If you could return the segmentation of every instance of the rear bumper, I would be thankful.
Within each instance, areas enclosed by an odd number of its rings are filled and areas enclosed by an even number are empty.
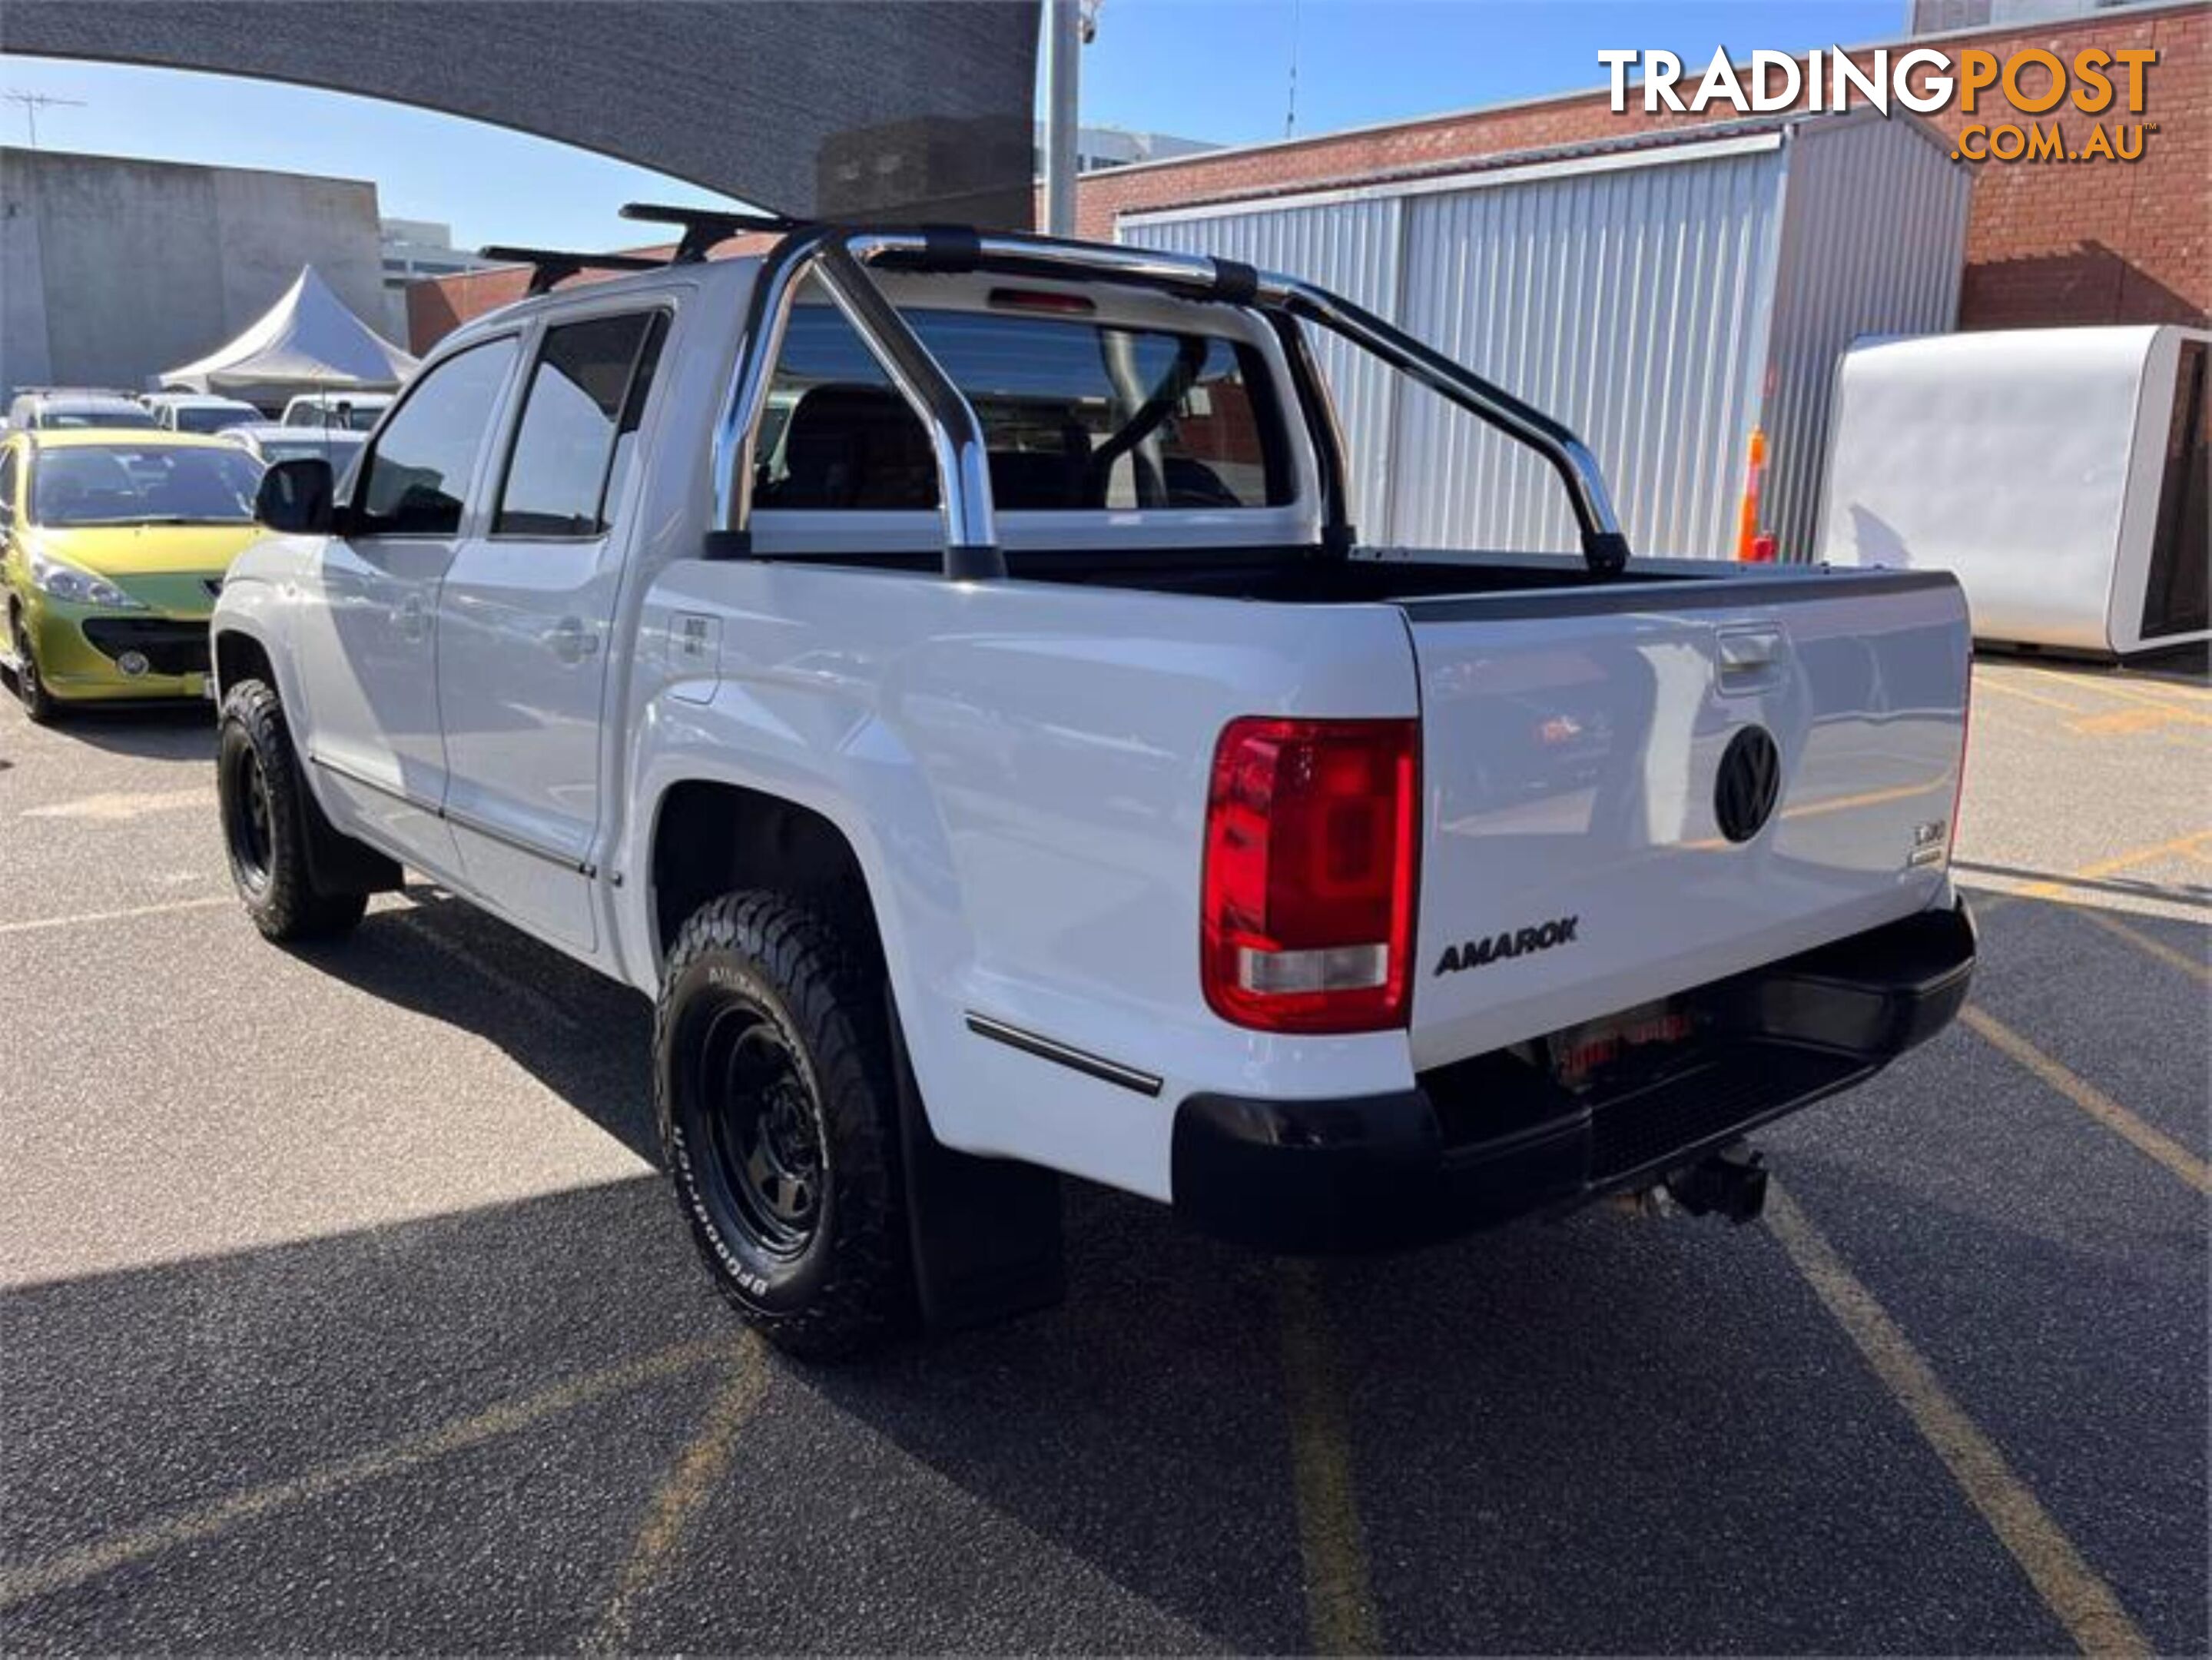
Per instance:
[[[1284,1252],[1325,1252],[1383,1249],[1425,1243],[1646,1183],[1759,1126],[1856,1084],[1948,1025],[1966,1000],[1976,958],[1974,929],[1962,900],[1685,994],[1700,1024],[1698,1038],[1669,1054],[1663,1073],[1577,1094],[1508,1052],[1480,1056],[1421,1075],[1413,1089],[1382,1096],[1289,1102],[1200,1093],[1180,1104],[1173,1133],[1174,1206],[1180,1216],[1206,1232]]]

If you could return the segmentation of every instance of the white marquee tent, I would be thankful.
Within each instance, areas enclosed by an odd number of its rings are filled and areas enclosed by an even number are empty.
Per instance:
[[[294,283],[270,309],[235,338],[213,353],[160,375],[163,387],[232,396],[274,408],[295,394],[322,390],[393,390],[416,368],[418,360],[375,333],[341,301],[312,265],[303,266]]]

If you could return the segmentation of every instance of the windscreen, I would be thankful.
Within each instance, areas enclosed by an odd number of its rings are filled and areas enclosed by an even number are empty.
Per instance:
[[[40,414],[37,424],[44,429],[152,429],[159,424],[152,413],[138,406],[124,404],[48,404]]]
[[[213,434],[228,428],[256,423],[260,419],[258,413],[249,407],[183,405],[177,408],[173,420],[178,429],[196,434]]]
[[[139,523],[251,523],[262,465],[242,451],[222,447],[104,446],[43,450],[38,456],[33,474],[30,509],[33,523],[57,527]]]
[[[975,406],[984,429],[996,505],[1002,510],[1254,508],[1288,502],[1295,492],[1265,364],[1248,344],[1221,337],[1104,324],[1085,318],[926,308],[902,313]],[[937,476],[926,431],[839,312],[811,303],[794,309],[763,429],[756,504],[760,509],[916,509],[937,505]]]

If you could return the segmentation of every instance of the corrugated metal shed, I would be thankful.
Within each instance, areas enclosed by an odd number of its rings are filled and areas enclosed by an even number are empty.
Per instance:
[[[1603,463],[1632,546],[1658,553],[1731,556],[1752,431],[1764,429],[1771,451],[1760,520],[1787,557],[1805,558],[1813,546],[1827,406],[1838,359],[1857,335],[1945,331],[1955,317],[1971,176],[1917,119],[1861,112],[1767,119],[1492,159],[1480,167],[1311,193],[1126,216],[1118,234],[1137,246],[1224,255],[1320,282],[1384,315],[1577,428]],[[1572,550],[1577,544],[1562,492],[1540,461],[1448,404],[1322,338],[1320,350],[1352,446],[1359,527],[1370,544]]]

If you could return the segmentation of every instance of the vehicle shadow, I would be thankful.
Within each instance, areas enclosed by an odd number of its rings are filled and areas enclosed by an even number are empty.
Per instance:
[[[651,1103],[651,1004],[643,997],[434,886],[418,882],[407,888],[404,903],[379,903],[353,934],[339,941],[295,947],[300,958],[369,995],[424,1014],[489,1040],[568,1104],[657,1168],[661,1158]]]
[[[1068,1301],[997,1329],[921,1342],[837,1370],[763,1358],[768,1380],[630,1607],[630,1645],[659,1651],[1303,1651],[1314,1645],[1309,1585],[1364,1582],[1382,1641],[1401,1651],[2053,1651],[2067,1639],[1770,1231],[1586,1213],[1413,1255],[1316,1265],[1317,1298],[1293,1294],[1301,1271],[1193,1236],[1157,1206],[1070,1183]],[[0,1432],[9,1450],[0,1530],[10,1570],[145,1527],[143,1552],[6,1608],[11,1649],[573,1649],[602,1620],[671,1477],[703,1444],[715,1370],[672,1371],[552,1411],[512,1411],[572,1381],[735,1326],[708,1287],[662,1183],[643,1178],[366,1231],[15,1292],[0,1301]],[[2165,1256],[2117,1250],[2112,1201],[2015,1202],[2043,1154],[2026,1143],[2011,1064],[1957,1032],[1794,1126],[1783,1177],[2038,1489],[2069,1499],[2092,1475],[2115,1494],[2063,1517],[2160,1642],[2203,1630],[2202,1510],[2166,1501],[2202,1473],[2202,1224],[2160,1191],[2122,1195]],[[645,1001],[434,890],[414,889],[342,946],[301,953],[350,983],[480,1035],[625,1144],[651,1158]],[[271,1487],[289,1495],[188,1543],[162,1545],[164,1522]],[[2037,932],[2095,933],[2070,907],[2040,906]],[[1310,1474],[1333,1456],[1350,1475],[1340,1492]],[[443,1426],[482,1420],[497,1432],[454,1442]]]
[[[1302,1651],[1311,1648],[1304,1585],[1347,1562],[1367,1581],[1382,1638],[1393,1651],[2051,1651],[2064,1639],[1762,1231],[1589,1219],[1322,1271],[1321,1333],[1352,1482],[1341,1517],[1301,1516],[1297,1457],[1316,1432],[1289,1384],[1304,1344],[1286,1342],[1281,1267],[1190,1239],[1153,1207],[1080,1189],[1070,1208],[1073,1295],[1064,1308],[836,1370],[755,1355],[765,1385],[631,1607],[630,1645],[653,1651]],[[654,1363],[734,1324],[708,1291],[659,1182],[646,1177],[362,1232],[22,1290],[0,1299],[0,1428],[9,1448],[0,1535],[10,1651],[571,1651],[601,1627],[679,1466],[700,1447],[726,1365]],[[2161,1318],[2175,1292],[1991,1215],[1938,1217],[1947,1246],[2032,1304],[2037,1286]],[[1875,1177],[1851,1192],[1822,1171],[1823,1201],[1890,1215],[1927,1201]],[[2179,1506],[2142,1575],[2176,1575]],[[2160,1426],[2171,1482],[2188,1479],[2178,1428]],[[71,1550],[120,1542],[118,1557],[72,1573]],[[13,1580],[59,1566],[59,1578],[19,1599]]]
[[[210,707],[198,701],[174,703],[71,707],[51,730],[68,739],[120,756],[157,761],[210,763],[216,754],[216,728]]]

